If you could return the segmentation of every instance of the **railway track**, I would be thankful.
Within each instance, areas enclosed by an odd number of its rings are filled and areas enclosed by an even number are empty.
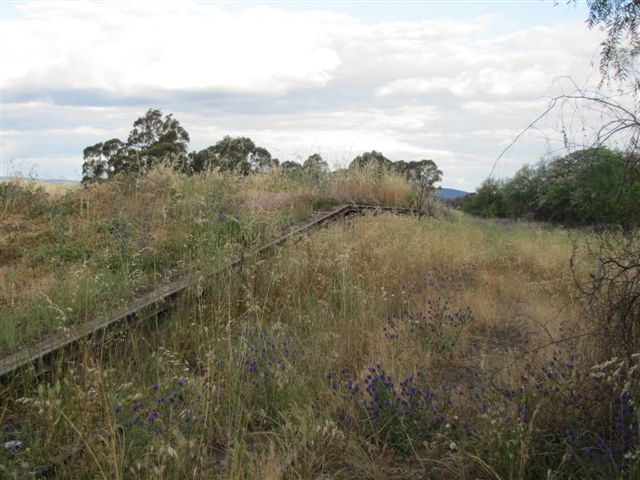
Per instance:
[[[156,318],[171,309],[176,303],[177,298],[186,291],[190,283],[190,276],[185,276],[150,293],[134,300],[119,308],[112,310],[109,314],[96,317],[86,322],[71,327],[60,333],[50,336],[36,344],[9,355],[0,358],[0,380],[5,380],[12,377],[18,372],[32,365],[46,365],[49,360],[62,351],[69,349],[85,340],[108,335],[109,331],[130,321],[144,322]],[[240,265],[247,259],[264,255],[290,240],[315,229],[348,216],[369,211],[385,212],[399,214],[418,214],[416,210],[406,208],[386,207],[366,205],[346,205],[330,212],[312,216],[309,221],[301,226],[252,252],[246,257],[229,262],[210,274],[210,276]]]

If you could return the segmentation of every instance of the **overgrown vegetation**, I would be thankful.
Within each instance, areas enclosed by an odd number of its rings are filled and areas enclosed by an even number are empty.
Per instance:
[[[49,194],[36,182],[0,182],[0,314],[3,320],[0,326],[0,350],[2,354],[105,312],[133,298],[187,274],[206,274],[243,252],[250,251],[282,233],[284,228],[309,215],[314,210],[351,202],[409,206],[411,188],[399,176],[383,173],[373,178],[364,171],[346,171],[330,177],[325,171],[293,177],[285,170],[247,176],[216,172],[189,176],[177,173],[172,168],[159,166],[140,177],[117,176],[109,182],[66,190],[58,194]]]
[[[280,166],[280,161],[272,156],[266,148],[258,146],[248,137],[234,137],[226,136],[215,144],[202,150],[188,153],[189,134],[171,114],[164,114],[158,109],[149,109],[145,115],[136,120],[126,142],[115,138],[86,147],[83,152],[84,158],[82,183],[87,184],[101,182],[119,175],[142,176],[155,167],[162,165],[188,175],[200,174],[212,171],[237,174],[245,176],[272,171]],[[388,173],[404,176],[415,187],[414,206],[421,209],[428,198],[434,194],[436,184],[442,180],[442,173],[433,160],[407,161],[392,162],[379,152],[371,151],[360,155],[353,159],[349,166],[350,171],[377,171],[380,177]],[[317,183],[329,174],[329,164],[317,153],[309,156],[302,165],[292,161],[284,161],[280,167],[292,178],[312,178]]]
[[[321,181],[292,179],[286,171],[243,177],[214,174],[187,177],[160,168],[131,184],[111,182],[50,198],[35,186],[6,187],[4,222],[15,222],[21,245],[28,236],[23,218],[42,226],[66,218],[70,225],[46,248],[60,250],[66,241],[70,255],[41,254],[38,268],[51,268],[44,259],[56,259],[54,273],[95,268],[107,257],[134,289],[133,272],[192,270],[195,281],[177,311],[157,324],[127,328],[104,348],[82,347],[81,354],[58,358],[50,375],[36,383],[28,370],[4,385],[0,414],[3,431],[2,476],[24,476],[55,460],[57,477],[148,478],[486,478],[633,478],[638,474],[637,357],[603,364],[588,333],[594,324],[589,304],[576,301],[573,274],[588,279],[588,262],[569,269],[572,241],[564,230],[542,230],[532,226],[497,226],[441,209],[438,218],[371,215],[319,231],[266,257],[205,281],[203,274],[213,251],[221,259],[240,252],[315,207],[349,201],[408,204],[412,189],[402,176],[370,171],[346,171]],[[16,253],[12,268],[36,268],[24,262],[37,248]],[[153,245],[155,254],[146,251],[139,238],[151,234],[145,246]],[[42,212],[30,210],[38,197],[46,207]],[[78,243],[90,245],[77,261]],[[203,251],[180,245],[200,243]],[[48,307],[49,314],[68,309]]]
[[[596,146],[519,172],[508,182],[487,181],[463,208],[479,216],[523,218],[598,227],[580,231],[516,222],[489,222],[437,206],[432,193],[442,174],[432,160],[393,163],[375,151],[356,156],[348,169],[331,173],[320,155],[311,155],[304,163],[278,162],[248,138],[226,138],[203,151],[187,154],[188,134],[173,117],[152,109],[135,122],[126,144],[116,138],[85,149],[84,186],[53,194],[32,182],[0,183],[0,350],[3,354],[82,321],[179,276],[190,275],[190,288],[171,315],[143,325],[131,325],[54,358],[45,376],[28,369],[5,381],[0,398],[0,476],[8,478],[359,478],[634,479],[640,477],[640,276],[638,232],[639,195],[636,114],[626,110],[606,133],[632,130],[629,154]],[[411,206],[435,216],[369,215],[334,224],[262,258],[244,255],[313,211],[346,202]],[[591,25],[606,24],[608,31],[601,68],[620,80],[632,72],[637,58],[637,2],[589,2]],[[218,265],[240,254],[247,260],[236,269],[216,270]],[[621,106],[597,97],[595,101],[619,111]]]
[[[620,151],[601,147],[579,151],[548,162],[541,162],[534,167],[525,166],[511,179],[504,181],[489,179],[472,195],[464,199],[462,209],[469,213],[484,217],[520,218],[573,225],[614,224],[629,228],[637,226],[640,221],[640,163],[634,154],[626,155]]]
[[[1,183],[2,266],[0,272],[3,319],[0,344],[6,353],[102,312],[180,276],[191,274],[189,293],[167,319],[114,332],[105,343],[87,344],[56,359],[45,379],[25,370],[3,385],[0,418],[3,427],[0,472],[10,478],[52,473],[58,477],[147,478],[636,478],[640,473],[639,401],[640,397],[638,321],[637,157],[599,147],[521,171],[507,183],[486,183],[467,204],[485,208],[474,213],[577,223],[617,223],[581,233],[512,222],[494,223],[445,209],[432,196],[441,173],[432,161],[391,163],[376,151],[358,156],[346,170],[330,172],[320,156],[311,156],[303,165],[285,164],[264,170],[235,168],[183,173],[165,158],[138,171],[53,194],[32,182]],[[343,203],[413,206],[436,217],[367,216],[324,229],[263,259],[248,256],[241,268],[211,274],[220,264],[254,249],[311,212]]]

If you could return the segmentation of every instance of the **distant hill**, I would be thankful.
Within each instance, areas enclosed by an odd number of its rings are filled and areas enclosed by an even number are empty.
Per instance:
[[[455,189],[449,188],[442,188],[436,191],[436,196],[440,199],[446,200],[450,200],[462,197],[469,195],[470,192],[463,191]]]

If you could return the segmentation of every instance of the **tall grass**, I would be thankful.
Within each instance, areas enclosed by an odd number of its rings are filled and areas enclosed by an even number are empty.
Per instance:
[[[573,300],[567,263],[571,246],[566,232],[517,226],[497,228],[465,221],[427,220],[386,215],[370,216],[320,231],[267,257],[219,275],[212,283],[195,283],[178,311],[157,326],[133,327],[100,355],[89,347],[80,361],[69,360],[38,388],[27,372],[10,384],[0,409],[6,442],[14,442],[0,453],[4,475],[25,473],[76,446],[83,447],[57,469],[59,477],[154,478],[527,478],[555,477],[630,478],[638,471],[636,457],[622,458],[638,447],[629,413],[616,413],[616,393],[595,402],[561,404],[568,391],[592,396],[593,380],[617,388],[612,372],[585,383],[580,350],[541,348],[556,334],[564,335],[584,312]],[[625,452],[612,445],[610,459],[596,437],[610,445],[618,423],[627,431]]]
[[[258,220],[250,216],[243,217],[233,189],[233,183],[218,174],[195,178],[181,177],[165,169],[157,169],[138,182],[124,178],[108,184],[70,190],[51,196],[39,187],[6,184],[1,197],[4,212],[2,246],[10,246],[0,268],[0,310],[3,320],[0,336],[0,351],[5,352],[104,311],[177,276],[221,261],[237,240],[242,230],[253,229]],[[223,214],[235,215],[242,220],[242,229],[223,218]]]
[[[381,175],[376,178],[360,175],[356,186],[326,176],[321,178],[291,178],[281,170],[245,177],[213,172],[198,176],[183,176],[168,168],[159,167],[138,179],[122,177],[109,182],[84,188],[80,187],[49,193],[36,182],[8,182],[0,184],[0,310],[3,320],[0,330],[0,354],[4,354],[58,331],[102,313],[177,277],[193,272],[212,270],[240,251],[253,248],[280,234],[285,226],[309,215],[318,208],[330,208],[342,202],[370,202],[370,193],[387,184],[396,185],[395,202],[399,204],[408,187],[399,183],[399,179]],[[378,202],[389,201],[383,195]]]
[[[342,203],[359,203],[377,205],[397,206],[406,207],[410,206],[411,188],[404,177],[397,174],[381,171],[373,167],[368,169],[342,170],[336,173],[329,186],[329,196]]]
[[[34,371],[24,371],[2,387],[0,477],[19,478],[47,470],[53,461],[58,478],[635,478],[640,474],[637,406],[640,365],[600,361],[580,335],[590,326],[588,312],[576,294],[569,264],[572,244],[567,231],[517,224],[495,225],[442,210],[438,218],[369,215],[322,229],[263,258],[250,258],[240,268],[206,276],[216,262],[258,245],[309,211],[342,202],[409,204],[409,188],[396,177],[368,177],[362,172],[343,172],[331,178],[290,179],[283,171],[242,179],[212,173],[202,177],[184,177],[159,169],[138,183],[127,180],[52,197],[21,189],[9,195],[35,195],[45,203],[47,213],[36,212],[16,196],[5,196],[4,226],[16,224],[19,253],[2,266],[3,316],[6,345],[15,345],[84,318],[185,271],[193,274],[189,291],[171,316],[145,325],[131,325],[55,359],[49,374],[36,380]]]

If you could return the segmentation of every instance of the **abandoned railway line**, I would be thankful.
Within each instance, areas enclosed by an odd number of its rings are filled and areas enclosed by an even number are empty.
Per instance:
[[[8,379],[31,365],[45,366],[52,357],[65,350],[72,348],[85,340],[107,336],[111,330],[132,321],[141,323],[157,318],[171,310],[176,304],[177,299],[188,290],[191,280],[190,276],[185,276],[132,301],[121,307],[113,310],[109,314],[96,317],[86,322],[70,327],[64,331],[50,336],[36,344],[0,358],[0,380]],[[367,211],[401,214],[419,214],[416,210],[406,208],[351,204],[343,206],[327,213],[312,216],[303,225],[263,246],[246,256],[227,263],[208,275],[213,276],[223,271],[239,266],[248,259],[262,256],[270,252],[280,245],[320,227],[355,214],[361,214]]]

